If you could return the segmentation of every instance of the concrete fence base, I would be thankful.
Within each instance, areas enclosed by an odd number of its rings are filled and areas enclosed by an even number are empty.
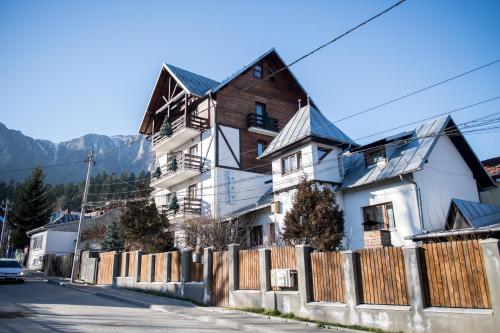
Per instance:
[[[230,245],[228,251],[229,279],[229,306],[240,308],[246,307],[274,309],[284,313],[291,312],[300,317],[316,320],[347,325],[358,325],[377,328],[389,331],[418,332],[495,332],[500,325],[500,316],[497,314],[500,308],[500,265],[499,242],[496,238],[480,241],[483,250],[485,267],[492,304],[492,309],[450,308],[426,307],[421,261],[418,247],[404,247],[403,251],[409,301],[409,306],[360,304],[361,292],[356,255],[353,251],[342,252],[345,303],[313,302],[312,291],[310,256],[311,248],[307,246],[296,246],[296,262],[298,291],[273,291],[270,282],[270,249],[259,249],[259,290],[239,290],[239,245]],[[136,263],[134,277],[116,277],[116,286],[159,291],[171,296],[185,298],[207,305],[211,303],[212,289],[212,248],[206,248],[204,252],[203,282],[189,282],[189,252],[181,252],[181,282],[168,282],[170,274],[170,253],[165,253],[164,281],[160,282],[148,281],[139,283],[140,255]],[[150,272],[149,276],[154,276],[154,272]],[[149,266],[154,270],[154,265]]]

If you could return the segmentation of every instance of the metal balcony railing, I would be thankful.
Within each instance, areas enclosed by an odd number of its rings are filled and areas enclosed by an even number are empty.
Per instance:
[[[248,128],[253,127],[261,128],[267,130],[275,132],[279,132],[279,130],[278,119],[256,114],[257,113],[249,113],[247,116],[247,124]]]

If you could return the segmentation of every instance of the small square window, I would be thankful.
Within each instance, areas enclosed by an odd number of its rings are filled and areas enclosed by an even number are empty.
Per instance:
[[[392,203],[386,203],[370,206],[364,207],[362,208],[363,214],[363,223],[365,231],[378,230],[387,230],[395,227],[394,212]]]
[[[369,150],[364,153],[365,164],[367,168],[377,165],[378,163],[382,163],[386,161],[385,151],[385,147],[384,147],[373,150]]]
[[[261,226],[255,226],[251,228],[250,233],[250,245],[251,247],[263,245],[263,227]]]
[[[296,171],[302,169],[301,152],[296,153],[288,156],[282,159],[282,174],[285,175]]]
[[[255,78],[262,79],[263,77],[263,73],[262,64],[260,63],[253,65],[253,75]]]

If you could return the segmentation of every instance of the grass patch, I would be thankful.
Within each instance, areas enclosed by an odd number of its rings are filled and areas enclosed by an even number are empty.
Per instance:
[[[359,325],[345,325],[337,323],[333,323],[321,321],[313,320],[296,316],[294,313],[282,313],[277,310],[269,310],[261,308],[252,308],[249,307],[245,308],[232,308],[230,309],[254,313],[263,315],[270,316],[278,317],[286,319],[291,319],[315,324],[319,328],[344,328],[364,331],[376,333],[391,333],[382,329],[366,327]]]
[[[207,306],[203,304],[192,300],[187,298],[180,297],[169,295],[159,291],[153,290],[145,290],[138,288],[119,288],[125,290],[147,294],[165,298],[173,299],[177,300],[190,302],[198,306],[206,307]]]

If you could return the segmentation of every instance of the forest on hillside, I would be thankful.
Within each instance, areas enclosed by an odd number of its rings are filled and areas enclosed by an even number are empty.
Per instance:
[[[91,178],[89,189],[88,201],[92,204],[98,205],[107,201],[125,199],[145,197],[150,193],[150,173],[142,170],[139,174],[131,173],[111,174],[103,172]],[[48,185],[48,189],[45,194],[54,211],[67,209],[71,211],[79,211],[81,206],[85,184],[85,181],[77,183],[66,183],[53,186]],[[8,199],[13,202],[16,196],[16,191],[20,188],[21,184],[13,181],[7,183],[0,180],[0,202]]]

